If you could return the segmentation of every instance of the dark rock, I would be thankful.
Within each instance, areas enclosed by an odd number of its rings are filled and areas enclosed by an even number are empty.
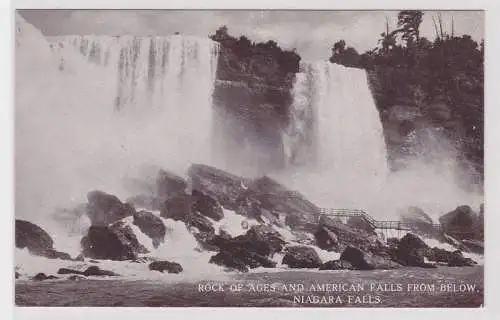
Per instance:
[[[477,218],[475,214],[472,210],[470,206],[463,205],[458,207],[454,210],[440,217],[439,220],[443,228],[444,232],[450,235],[455,238],[459,239],[472,239],[476,236],[474,228],[475,222]]]
[[[20,273],[16,271],[15,274],[15,279],[18,279],[20,277]]]
[[[231,210],[236,210],[238,206],[237,200],[245,189],[245,179],[219,169],[205,165],[199,164],[192,164],[188,170],[188,174],[192,182],[192,189],[200,192],[211,197],[216,200],[225,208]]]
[[[15,239],[16,247],[22,249],[27,248],[31,254],[42,256],[52,259],[56,259],[71,260],[71,256],[69,254],[53,249],[53,240],[47,232],[38,226],[30,222],[16,219],[15,224]]]
[[[76,281],[84,280],[87,279],[83,276],[76,275],[72,275],[68,277],[67,280]]]
[[[84,275],[85,273],[81,271],[71,269],[67,268],[60,268],[57,273],[58,274],[71,274]]]
[[[242,239],[242,242],[247,244],[247,247],[253,248],[252,252],[253,251],[257,253],[265,256],[269,256],[277,252],[281,252],[285,243],[285,242],[279,233],[274,229],[270,226],[262,225],[256,225],[251,227],[243,237],[237,237],[238,239]]]
[[[227,251],[222,251],[217,254],[213,256],[210,258],[209,263],[212,263],[218,265],[223,266],[229,269],[230,270],[234,270],[242,272],[248,272],[249,269],[244,262],[231,253]]]
[[[96,266],[89,266],[83,273],[83,275],[88,276],[119,276],[119,274],[107,270],[103,270]]]
[[[164,201],[172,197],[179,195],[185,194],[187,189],[188,185],[185,179],[172,173],[168,172],[164,170],[160,170],[156,182],[157,191],[157,196],[160,200]]]
[[[158,271],[163,273],[164,272],[173,273],[177,274],[183,271],[183,269],[181,265],[175,262],[163,261],[155,261],[149,264],[149,269],[152,270]]]
[[[354,229],[340,222],[336,219],[324,215],[320,217],[317,233],[319,232],[319,237],[315,233],[318,246],[326,250],[343,251],[347,246],[351,245],[359,248],[364,251],[370,251],[378,239],[378,237],[363,230]],[[325,237],[325,232],[322,230],[325,229],[333,233],[337,238],[337,244],[333,244],[333,241],[327,242],[328,237]]]
[[[80,254],[74,259],[72,260],[77,261],[83,262],[84,260],[84,256],[81,254]]]
[[[376,235],[374,226],[370,224],[370,222],[363,217],[361,216],[353,216],[348,219],[346,225],[354,229],[362,230],[370,234]]]
[[[291,268],[317,268],[321,266],[322,262],[316,251],[312,247],[298,246],[292,246],[294,247],[289,247],[285,250],[287,251],[283,259],[282,264],[286,264]]]
[[[160,243],[163,243],[166,232],[166,228],[162,220],[157,216],[150,212],[145,211],[141,211],[134,214],[134,218],[133,223],[138,226],[141,231],[142,232],[150,237],[153,241],[153,245],[156,249]]]
[[[99,261],[91,259],[88,261],[91,263],[99,263]]]
[[[396,254],[397,262],[407,266],[423,266],[425,262],[425,258],[430,248],[426,243],[417,236],[409,233],[403,237],[399,243]]]
[[[223,210],[221,205],[215,199],[208,195],[206,195],[201,192],[197,190],[192,190],[193,211],[199,212],[199,213],[216,221],[220,221],[224,216]]]
[[[216,231],[215,230],[210,220],[204,216],[203,216],[197,212],[193,212],[189,218],[188,222],[189,226],[197,228],[200,232],[205,233],[212,234]]]
[[[322,264],[319,268],[319,270],[353,270],[354,268],[350,262],[343,260],[332,260]]]
[[[341,255],[340,259],[350,262],[352,266],[356,269],[361,270],[371,270],[375,269],[375,265],[372,260],[369,254],[357,248],[351,246],[347,246]]]
[[[448,264],[448,266],[471,266],[477,263],[469,258],[465,258],[462,254],[460,250],[457,250],[453,252],[449,251],[435,247],[428,251],[426,258],[431,261],[439,262]]]
[[[314,235],[315,237],[317,246],[322,249],[330,251],[337,251],[339,248],[339,244],[338,239],[334,232],[331,231],[327,228],[323,226],[320,226]]]
[[[160,215],[165,218],[169,218],[178,221],[188,222],[189,217],[192,213],[192,202],[191,195],[184,194],[180,194],[169,199],[164,202]]]
[[[48,280],[57,279],[59,278],[52,275],[47,276],[45,273],[37,273],[32,279],[32,280],[37,281],[41,281]]]
[[[107,226],[112,223],[126,217],[131,216],[136,212],[132,205],[122,203],[119,198],[101,191],[92,191],[87,194],[88,201],[87,208],[87,214],[91,222],[91,226]]]
[[[127,225],[122,221],[119,221],[108,227],[92,226],[89,228],[87,236],[84,237],[81,242],[84,256],[95,259],[126,260],[133,260],[137,258],[138,254],[148,252],[146,248],[139,243],[131,227]]]

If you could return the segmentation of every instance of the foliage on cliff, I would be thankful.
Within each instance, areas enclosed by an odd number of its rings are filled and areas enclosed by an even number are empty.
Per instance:
[[[404,105],[412,107],[428,120],[430,125],[441,128],[444,133],[464,154],[466,159],[475,163],[481,172],[483,160],[484,112],[484,40],[479,44],[468,35],[455,36],[453,26],[450,33],[443,32],[441,17],[438,18],[439,25],[434,19],[436,35],[434,42],[420,36],[419,29],[423,16],[422,11],[406,10],[398,14],[397,28],[390,32],[388,22],[377,47],[362,54],[358,54],[355,49],[347,46],[343,39],[334,44],[330,61],[347,66],[367,69],[369,74],[378,108],[382,115],[396,105]]]

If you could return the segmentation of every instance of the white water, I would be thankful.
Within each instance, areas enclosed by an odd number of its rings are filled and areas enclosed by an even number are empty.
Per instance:
[[[72,208],[85,201],[86,193],[97,188],[126,200],[129,195],[122,182],[124,178],[140,175],[144,166],[158,166],[181,174],[193,162],[210,163],[210,146],[212,119],[212,93],[214,86],[218,50],[216,44],[207,38],[196,38],[177,35],[166,37],[130,37],[70,36],[47,39],[20,16],[16,14],[16,125],[16,217],[29,220],[40,225],[53,235],[59,233],[59,226],[54,226],[48,217],[53,215],[57,208]]]
[[[426,157],[415,154],[413,158],[405,160],[406,169],[391,173],[388,168],[387,154],[381,119],[370,91],[365,71],[324,62],[315,62],[302,64],[302,72],[297,75],[293,93],[294,99],[290,115],[290,125],[284,134],[285,149],[290,163],[288,169],[274,176],[284,184],[303,193],[306,197],[321,207],[334,208],[363,209],[378,220],[399,219],[397,212],[410,206],[419,206],[436,221],[438,217],[454,209],[459,205],[468,204],[476,210],[484,200],[481,194],[465,191],[458,186],[457,182],[466,178],[454,159],[455,155],[447,152],[445,140],[434,140],[432,146],[425,146],[426,151],[431,148],[434,153],[432,162]]]

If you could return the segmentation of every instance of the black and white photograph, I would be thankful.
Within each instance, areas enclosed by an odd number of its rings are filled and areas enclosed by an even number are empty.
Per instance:
[[[14,273],[15,306],[22,307],[154,307],[349,308],[484,308],[484,214],[484,113],[485,12],[476,10],[402,10],[260,10],[18,9],[13,13],[14,159],[15,226]]]

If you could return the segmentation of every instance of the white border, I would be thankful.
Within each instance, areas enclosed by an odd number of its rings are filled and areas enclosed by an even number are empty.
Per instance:
[[[434,0],[406,1],[382,0],[375,2],[367,0],[354,0],[333,4],[327,0],[241,0],[237,1],[223,0],[172,0],[168,1],[156,0],[83,0],[79,1],[59,0],[17,0],[11,7],[6,0],[0,0],[0,33],[4,42],[0,49],[0,95],[2,110],[0,118],[1,163],[0,170],[0,212],[6,221],[1,224],[2,249],[3,258],[8,257],[10,261],[3,261],[0,265],[5,284],[1,289],[9,295],[2,294],[2,318],[11,319],[10,315],[25,319],[88,319],[93,317],[129,319],[175,319],[187,316],[197,318],[218,319],[225,318],[286,317],[286,319],[302,319],[306,317],[341,318],[400,319],[411,319],[451,317],[455,319],[484,318],[492,319],[499,315],[498,290],[499,281],[498,270],[500,256],[497,250],[500,208],[496,194],[499,190],[499,172],[500,157],[496,147],[500,129],[498,121],[500,110],[497,100],[498,84],[500,48],[499,22],[500,14],[498,1],[474,1],[442,0],[438,3]],[[273,9],[399,9],[403,8],[408,9],[485,9],[486,77],[485,91],[486,97],[485,141],[486,147],[485,161],[486,209],[486,231],[485,302],[486,308],[481,309],[321,309],[200,308],[17,308],[13,311],[13,278],[12,265],[13,251],[13,148],[13,117],[12,72],[12,47],[13,43],[12,30],[13,6],[17,8],[100,9]]]

